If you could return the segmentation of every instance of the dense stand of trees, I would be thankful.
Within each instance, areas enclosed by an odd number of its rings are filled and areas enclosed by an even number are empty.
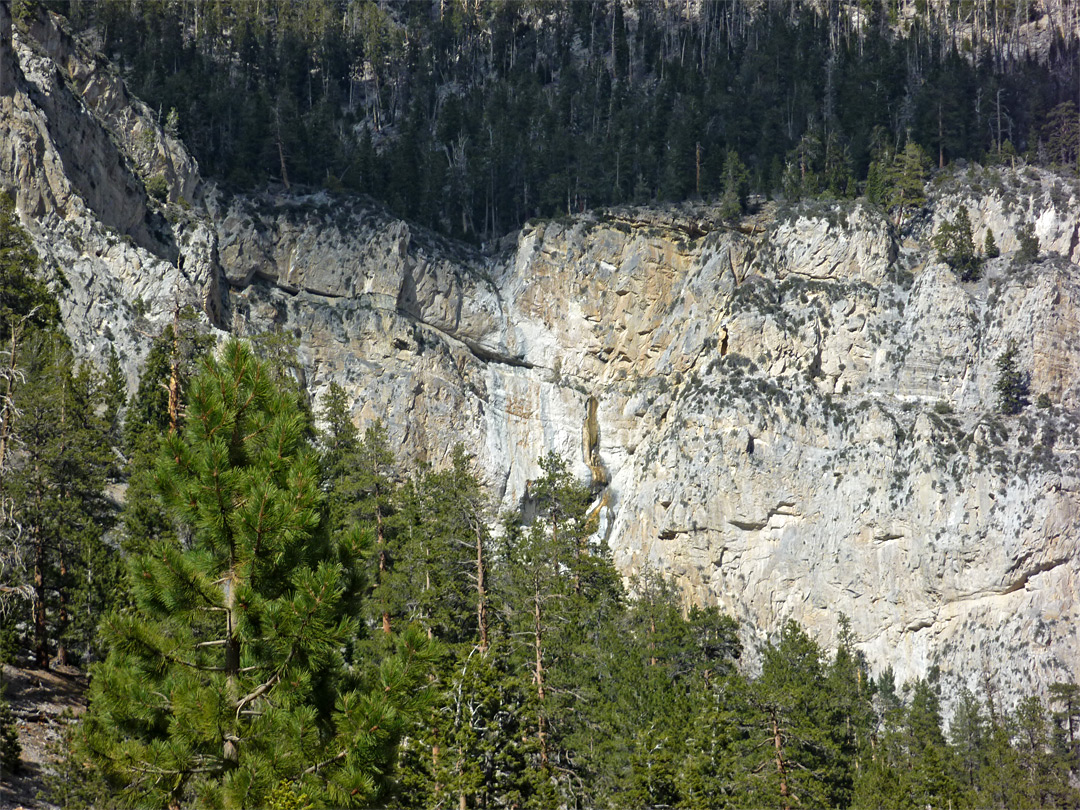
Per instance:
[[[937,166],[956,159],[998,160],[1024,152],[1030,160],[1076,168],[1080,146],[1080,120],[1076,109],[1080,63],[1074,5],[1051,11],[1052,43],[1039,58],[1022,50],[1019,32],[1037,6],[1021,0],[959,0],[916,4],[916,16],[900,18],[896,0],[821,3],[728,1],[697,3],[446,0],[435,2],[166,0],[154,3],[57,1],[49,3],[82,27],[93,28],[136,94],[149,101],[193,149],[205,172],[240,189],[276,182],[370,193],[404,216],[455,236],[480,240],[504,234],[534,215],[552,216],[610,204],[766,193],[854,195],[868,179],[874,156],[916,144]],[[740,157],[747,178],[733,178],[729,154]]]

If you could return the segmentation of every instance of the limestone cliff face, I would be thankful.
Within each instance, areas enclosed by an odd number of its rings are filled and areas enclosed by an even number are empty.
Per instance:
[[[1007,694],[1074,676],[1080,661],[1080,453],[1076,430],[1080,415],[1080,202],[1075,188],[1044,172],[960,170],[934,186],[929,209],[902,239],[880,211],[861,203],[770,204],[735,228],[723,225],[710,208],[618,210],[529,225],[496,251],[484,253],[434,237],[363,203],[324,195],[227,197],[200,181],[194,161],[52,17],[1,54],[0,92],[0,185],[11,190],[61,292],[66,326],[80,351],[99,358],[116,345],[130,374],[178,300],[199,306],[209,327],[246,335],[277,327],[297,335],[308,386],[317,400],[332,380],[351,393],[356,421],[385,420],[403,458],[444,463],[457,440],[473,452],[503,507],[518,504],[543,452],[560,451],[596,488],[602,533],[628,578],[650,566],[675,576],[688,600],[721,604],[751,628],[770,629],[793,617],[830,645],[843,612],[872,662],[893,665],[901,681],[933,665],[973,686],[988,673]],[[979,245],[989,227],[1002,251],[976,283],[961,283],[928,246],[933,231],[963,203],[969,209]],[[1046,393],[1052,405],[1006,418],[995,413],[995,362],[1014,339],[1034,397]],[[1017,228],[1034,221],[1044,259],[1014,267]],[[165,201],[148,198],[142,181],[160,174],[168,181]]]

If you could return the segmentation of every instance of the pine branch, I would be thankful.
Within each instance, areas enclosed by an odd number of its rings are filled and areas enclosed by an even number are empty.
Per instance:
[[[268,680],[251,692],[239,699],[236,705],[236,716],[238,718],[242,709],[248,704],[262,696],[277,683],[281,680],[281,671],[279,670]]]
[[[348,753],[348,749],[344,749],[333,757],[311,766],[300,773],[300,775],[307,775],[315,773],[324,768],[347,757]],[[372,729],[372,731],[377,730],[377,726]]]

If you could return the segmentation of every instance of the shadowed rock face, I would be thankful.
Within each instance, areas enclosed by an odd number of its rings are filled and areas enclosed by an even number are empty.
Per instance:
[[[860,203],[771,204],[736,229],[723,226],[710,208],[619,210],[527,226],[498,253],[484,253],[431,236],[358,200],[319,195],[226,197],[200,181],[193,161],[89,54],[44,18],[0,70],[15,77],[12,94],[0,97],[0,184],[11,189],[51,273],[62,270],[65,326],[82,352],[99,358],[116,345],[130,376],[178,300],[200,307],[210,327],[247,335],[275,327],[297,335],[307,383],[317,399],[332,380],[352,394],[356,421],[385,420],[403,458],[444,464],[456,440],[472,451],[503,506],[518,504],[543,452],[560,451],[596,488],[603,532],[627,577],[653,566],[675,576],[688,600],[720,604],[751,628],[769,629],[795,617],[828,645],[844,612],[872,663],[891,663],[902,681],[933,665],[974,687],[988,673],[1006,694],[1074,676],[1080,657],[1078,587],[1080,284],[1077,190],[1043,171],[962,171],[936,186],[928,211],[901,240],[880,211]],[[976,283],[962,284],[928,247],[932,233],[963,204],[969,208],[978,245],[989,227],[1002,251]],[[1053,404],[1004,419],[995,412],[995,361],[1011,338],[1035,396],[1045,392]],[[1045,260],[1014,268],[1017,228],[1034,221]],[[165,201],[150,200],[138,179],[165,176]]]

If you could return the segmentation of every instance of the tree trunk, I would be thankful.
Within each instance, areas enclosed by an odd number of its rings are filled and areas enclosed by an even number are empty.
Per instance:
[[[535,662],[535,679],[539,704],[538,723],[538,740],[540,747],[541,762],[546,768],[549,760],[547,742],[546,720],[544,716],[545,688],[543,657],[542,610],[539,583],[537,582],[534,589],[534,640]]]
[[[699,141],[696,145],[695,154],[696,183],[695,184],[697,198],[701,196],[701,159],[702,149]]]
[[[179,411],[180,407],[179,400],[180,330],[180,313],[179,298],[174,302],[173,335],[173,344],[170,365],[169,396],[168,406],[169,420],[169,434],[175,434],[178,429]]]
[[[63,542],[61,542],[59,549],[59,577],[58,586],[59,604],[58,627],[57,631],[58,641],[57,660],[59,665],[68,666],[68,661],[67,651],[63,638],[70,620],[68,609],[66,581],[67,575],[67,562]]]
[[[278,153],[281,178],[284,186],[287,191],[291,188],[288,177],[283,141],[281,135],[280,109],[275,109],[275,115],[276,131],[275,135],[276,145]]]
[[[34,550],[34,597],[35,654],[37,666],[45,670],[49,670],[49,661],[47,639],[45,571],[46,562],[45,543],[40,526],[33,526]],[[36,497],[40,509],[41,492],[39,488]]]
[[[235,705],[240,697],[239,691],[240,645],[236,632],[236,592],[238,585],[235,568],[236,566],[235,551],[230,552],[230,569],[225,580],[226,596],[226,630],[225,649],[226,693],[229,704]],[[236,767],[239,762],[238,737],[235,733],[226,735],[223,744],[223,759],[228,767]]]
[[[377,485],[375,491],[375,508],[376,526],[379,566],[379,574],[378,578],[380,589],[384,585],[387,569],[387,561],[384,538],[384,529],[381,509],[378,504],[379,490]],[[383,630],[385,634],[391,633],[390,615],[385,603],[385,596],[382,596],[383,603],[382,620]]]
[[[15,386],[17,367],[17,355],[18,339],[20,331],[12,318],[10,353],[7,371],[4,380],[4,389],[3,394],[0,398],[0,481],[2,481],[6,451],[14,417],[14,408],[12,400]]]
[[[477,599],[477,614],[480,639],[480,648],[482,652],[487,650],[489,645],[488,632],[487,599],[485,577],[486,573],[484,555],[483,530],[481,522],[477,520],[475,525],[476,539]]]
[[[57,589],[59,601],[57,636],[58,642],[57,660],[59,664],[66,666],[68,664],[66,648],[64,644],[63,637],[69,622],[66,581],[67,577],[67,563],[65,547],[65,538],[57,537],[57,549],[59,557],[59,574],[57,582]],[[60,432],[62,437],[58,457],[62,459],[66,454],[66,417],[67,385],[66,378],[60,394],[61,398]],[[69,499],[70,495],[63,487],[59,493],[64,500]]]
[[[776,710],[772,708],[770,715],[775,753],[775,761],[780,781],[780,793],[782,810],[790,810],[790,804],[788,787],[786,775],[782,737]]]
[[[655,617],[650,616],[650,638],[649,642],[650,658],[650,666],[655,666],[657,663],[657,659],[655,655],[655,636],[656,632]]]
[[[943,133],[942,110],[941,104],[939,101],[938,108],[938,129],[939,151],[939,169],[943,169],[945,166],[944,154]]]

